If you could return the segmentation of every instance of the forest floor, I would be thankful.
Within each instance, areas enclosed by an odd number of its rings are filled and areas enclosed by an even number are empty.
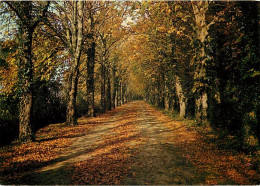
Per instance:
[[[68,127],[63,124],[52,124],[38,131],[36,135],[36,142],[19,145],[8,146],[0,149],[0,184],[95,184],[129,184],[127,185],[144,184],[260,184],[260,178],[257,170],[254,169],[255,159],[248,155],[226,149],[220,149],[215,143],[211,142],[196,130],[185,123],[185,121],[175,121],[162,113],[143,101],[135,101],[126,104],[106,113],[93,118],[87,118],[83,117],[78,119],[79,125],[72,127]]]

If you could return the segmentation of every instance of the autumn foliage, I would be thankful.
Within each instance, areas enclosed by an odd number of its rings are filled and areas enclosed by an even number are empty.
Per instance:
[[[32,1],[0,1],[0,174],[0,184],[44,184],[44,178],[48,177],[47,184],[259,184],[260,115],[259,56],[259,2],[247,2],[203,1],[179,1]],[[155,109],[160,109],[165,115]]]

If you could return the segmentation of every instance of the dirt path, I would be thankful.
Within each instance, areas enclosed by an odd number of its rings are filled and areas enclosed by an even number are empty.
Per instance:
[[[77,138],[74,142],[70,147],[66,149],[62,156],[55,160],[50,164],[39,169],[32,173],[26,175],[22,182],[26,184],[46,184],[44,185],[52,184],[50,185],[57,184],[70,184],[70,172],[68,169],[69,166],[77,162],[86,161],[84,160],[91,159],[98,151],[102,151],[103,143],[103,139],[105,139],[111,135],[111,131],[115,126],[117,119],[122,117],[122,115],[128,110],[120,109],[120,112],[116,112],[111,116],[109,116],[107,121],[102,123],[89,132]]]
[[[193,131],[189,131],[181,122],[175,122],[143,101],[136,101],[124,105],[103,115],[101,119],[97,121],[97,125],[76,138],[73,138],[74,142],[71,146],[67,148],[61,156],[36,170],[28,172],[18,184],[61,184],[65,185],[70,184],[126,184],[131,185],[142,184],[158,184],[162,185],[169,184],[247,184],[257,183],[257,181],[251,182],[250,179],[257,179],[251,170],[245,168],[243,173],[233,166],[238,161],[233,161],[234,157],[224,153],[219,153],[214,146],[207,144],[201,140],[197,133]],[[89,122],[86,118],[79,118],[80,127],[88,126]],[[240,162],[239,167],[244,164]],[[217,157],[216,154],[222,154]],[[252,178],[248,177],[252,174]],[[98,119],[93,118],[93,121]]]
[[[124,106],[117,112],[114,115],[110,116],[108,121],[98,126],[87,134],[78,138],[71,147],[69,147],[65,154],[48,166],[43,167],[27,177],[28,183],[33,184],[70,184],[70,170],[67,168],[78,162],[86,162],[99,156],[105,153],[109,154],[116,146],[109,148],[109,145],[115,141],[111,139],[121,135],[122,130],[116,132],[115,129],[120,128],[122,129],[128,125],[134,125],[134,131],[127,131],[127,136],[122,143],[116,142],[117,146],[121,146],[128,147],[117,153],[123,156],[127,153],[127,158],[119,160],[124,164],[121,165],[129,168],[126,170],[118,170],[126,173],[121,175],[120,180],[116,179],[117,183],[128,184],[132,185],[139,184],[198,184],[204,182],[204,176],[196,170],[194,166],[186,161],[178,152],[174,144],[170,143],[168,139],[172,131],[165,127],[161,122],[157,121],[156,116],[150,113],[149,106],[143,102],[133,102]],[[87,178],[77,183],[84,184],[91,184]],[[84,176],[85,170],[81,168],[76,171],[76,179],[77,177],[77,172],[82,172]],[[135,133],[135,138],[130,139],[132,135],[128,133]],[[95,171],[100,171],[97,166]],[[95,182],[105,184],[106,182]],[[104,139],[109,142],[104,143]],[[81,163],[79,167],[84,167]],[[116,138],[117,141],[121,139]],[[103,157],[105,160],[107,157]],[[89,162],[85,164],[91,164]],[[113,183],[113,181],[107,183]],[[110,173],[110,175],[115,173]]]
[[[127,178],[125,183],[133,185],[140,184],[158,184],[162,185],[169,184],[200,184],[204,182],[205,177],[202,173],[197,171],[195,167],[184,158],[181,155],[176,148],[173,143],[169,142],[168,138],[171,136],[173,131],[169,129],[156,119],[156,115],[153,115],[147,104],[137,102],[136,105],[138,108],[137,114],[138,116],[136,125],[137,125],[143,139],[142,143],[140,147],[137,151],[138,153],[133,157],[133,163],[131,166],[131,170],[135,176]]]

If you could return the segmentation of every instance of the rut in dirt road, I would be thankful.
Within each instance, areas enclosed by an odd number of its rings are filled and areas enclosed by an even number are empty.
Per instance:
[[[194,131],[189,130],[182,122],[174,121],[143,101],[134,101],[121,106],[114,110],[90,120],[96,124],[89,130],[83,130],[91,122],[86,118],[80,118],[78,121],[82,131],[80,136],[73,138],[73,143],[63,152],[61,156],[36,170],[24,173],[21,180],[16,182],[6,182],[10,184],[117,184],[126,184],[131,185],[142,184],[220,184],[255,183],[250,181],[247,172],[241,173],[238,167],[235,173],[233,167],[229,167],[230,163],[235,164],[232,162],[227,162],[227,159],[231,159],[229,154],[219,153],[215,146],[203,142],[198,134]],[[230,170],[234,172],[229,175]]]

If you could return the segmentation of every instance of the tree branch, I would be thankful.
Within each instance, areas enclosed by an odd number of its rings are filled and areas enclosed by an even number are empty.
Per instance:
[[[19,12],[14,6],[11,1],[4,1],[16,14],[23,23],[24,21],[24,20],[22,16]],[[15,3],[14,1],[13,3]]]
[[[40,22],[42,21],[47,12],[48,8],[50,4],[50,1],[47,1],[46,5],[44,7],[41,15],[36,18],[36,20],[31,27],[31,29],[33,29],[34,30],[39,23]]]

